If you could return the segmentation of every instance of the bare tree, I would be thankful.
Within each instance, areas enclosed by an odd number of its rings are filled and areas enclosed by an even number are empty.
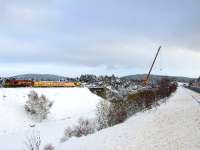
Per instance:
[[[41,143],[41,139],[39,135],[38,133],[38,135],[34,133],[30,136],[28,137],[27,138],[25,142],[25,146],[24,150],[39,150],[40,148]]]
[[[37,93],[35,91],[31,91],[29,95],[28,93],[28,100],[26,102],[25,106],[25,110],[37,119],[37,120],[42,121],[42,120],[47,118],[48,113],[50,112],[50,108],[52,107],[53,103],[53,102],[48,100],[48,98],[44,95],[43,94],[39,97]]]

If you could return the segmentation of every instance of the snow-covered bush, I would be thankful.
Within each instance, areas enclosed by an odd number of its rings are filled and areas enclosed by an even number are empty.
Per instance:
[[[174,92],[176,91],[177,85],[176,83],[173,83],[166,79],[163,79],[159,81],[156,88],[146,89],[138,90],[138,92],[131,94],[129,94],[126,101],[124,101],[124,104],[127,109],[128,116],[130,116],[136,113],[137,112],[145,110],[150,109],[153,107],[158,106],[160,102],[165,102],[170,95]]]
[[[92,134],[95,130],[95,125],[93,121],[91,120],[80,118],[78,122],[78,124],[79,125],[75,126],[74,130],[75,128],[74,132],[75,130],[74,134],[76,137],[87,136],[85,135]]]
[[[72,137],[77,137],[86,136],[86,135],[94,133],[95,131],[96,130],[94,121],[86,119],[80,118],[78,122],[78,125],[75,125],[75,126],[71,128],[72,127],[68,127],[64,132],[64,136],[61,140],[61,142],[63,142],[71,138]]]
[[[64,136],[62,137],[60,141],[63,142],[67,141],[69,139],[74,136],[74,132],[72,128],[71,127],[67,127],[64,132]]]
[[[124,104],[123,101],[118,101],[112,102],[105,100],[101,100],[98,104],[96,110],[96,122],[97,130],[99,130],[115,125],[119,123],[122,123],[127,118],[127,114],[126,109],[123,104]]]
[[[111,108],[112,106],[112,108],[109,115],[109,126],[113,126],[120,123],[124,122],[127,118],[127,112],[125,104],[124,106],[124,101],[118,101],[116,102],[112,102]]]
[[[41,139],[39,135],[33,134],[29,137],[28,136],[25,142],[25,145],[24,150],[39,150],[40,148],[41,143]]]
[[[123,100],[123,95],[118,91],[114,89],[110,89],[112,88],[108,89],[107,88],[106,95],[106,100],[110,101],[114,101]]]
[[[176,89],[177,85],[175,83],[171,83],[168,79],[164,79],[159,82],[157,88],[145,89],[138,90],[137,92],[130,92],[124,88],[118,89],[120,90],[115,90],[111,89],[107,90],[106,96],[107,96],[106,100],[101,101],[97,106],[97,130],[98,130],[124,122],[127,118],[140,111],[144,111],[158,105],[160,100],[166,100],[166,98],[170,96]]]
[[[48,100],[48,98],[44,95],[43,94],[39,97],[37,93],[35,91],[31,91],[28,95],[28,100],[26,102],[25,106],[25,110],[33,116],[34,118],[35,119],[39,121],[43,121],[42,120],[47,118],[47,115],[50,111],[51,106],[52,108],[53,102]]]
[[[110,102],[105,100],[101,100],[97,105],[96,110],[96,122],[97,130],[99,130],[109,127],[110,115],[112,107]]]

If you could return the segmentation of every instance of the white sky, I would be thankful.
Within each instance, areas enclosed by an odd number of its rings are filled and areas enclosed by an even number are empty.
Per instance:
[[[198,77],[200,74],[200,45],[199,41],[200,37],[200,2],[197,0],[151,0],[103,0],[99,1],[95,0],[65,0],[45,0],[41,1],[37,0],[32,0],[28,1],[22,0],[0,0],[0,76],[9,76],[24,73],[49,73],[68,76],[76,76],[87,73],[102,74],[115,74],[120,76],[141,73],[147,73],[159,45],[162,45],[162,49],[155,67],[152,73],[167,75],[177,75],[193,77]]]

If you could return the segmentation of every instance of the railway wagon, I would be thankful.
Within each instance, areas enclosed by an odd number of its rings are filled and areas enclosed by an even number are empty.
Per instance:
[[[20,80],[9,79],[5,80],[5,82],[3,86],[6,87],[31,87],[33,85],[33,81],[29,80]]]
[[[48,81],[36,81],[34,82],[33,83],[33,87],[75,87],[80,86],[80,83],[72,82],[62,82]]]

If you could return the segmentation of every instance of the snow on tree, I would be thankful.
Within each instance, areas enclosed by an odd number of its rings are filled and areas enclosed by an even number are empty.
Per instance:
[[[26,102],[25,106],[25,110],[33,116],[34,118],[35,119],[39,121],[43,121],[42,120],[47,118],[48,113],[50,112],[50,108],[52,107],[53,103],[53,102],[48,100],[48,98],[44,95],[43,94],[39,97],[37,93],[35,91],[31,91],[28,95],[28,100]]]
[[[110,118],[109,118],[111,110],[112,109],[111,104],[110,102],[105,100],[101,100],[98,104],[96,110],[96,122],[97,130],[99,130],[109,127],[109,122]]]
[[[93,120],[83,119],[85,118],[81,118],[78,120],[78,124],[72,127],[67,127],[64,132],[64,137],[61,138],[61,142],[64,142],[73,137],[77,137],[86,136],[86,135],[94,133],[96,130],[95,122]]]

